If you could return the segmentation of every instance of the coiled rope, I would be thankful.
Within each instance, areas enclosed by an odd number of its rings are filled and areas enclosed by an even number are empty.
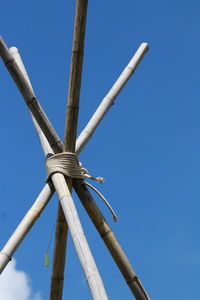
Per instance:
[[[60,173],[64,175],[65,176],[76,179],[91,179],[99,182],[100,183],[104,183],[105,179],[102,177],[94,177],[90,175],[89,174],[88,170],[82,167],[82,165],[78,160],[76,154],[71,152],[64,152],[53,155],[46,160],[46,169],[47,177],[46,181],[49,181],[52,175],[56,173]],[[107,206],[109,209],[112,215],[115,222],[117,221],[117,217],[114,211],[109,203],[101,193],[94,187],[90,184],[86,182],[83,182],[88,186],[99,195],[99,196]]]
[[[59,153],[52,156],[47,159],[46,162],[47,181],[49,180],[54,173],[60,173],[67,177],[79,179],[84,179],[77,157],[75,153],[67,152],[62,152],[64,153]]]

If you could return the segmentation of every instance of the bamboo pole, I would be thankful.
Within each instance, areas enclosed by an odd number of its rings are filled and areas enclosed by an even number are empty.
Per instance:
[[[59,201],[58,208],[58,210],[56,220],[56,226],[55,241],[54,248],[53,263],[50,287],[50,300],[61,300],[62,298],[64,279],[65,260],[66,258],[66,248],[68,232],[68,227],[64,213],[61,205]],[[56,254],[58,254],[59,252],[60,256]]]
[[[51,277],[51,287],[56,281],[56,287],[52,290],[50,292],[52,299],[62,299],[62,295],[64,279],[64,273],[66,254],[66,248],[68,232],[68,227],[61,205],[59,204],[58,212],[56,222],[55,241],[56,239],[55,248],[55,254],[53,258],[53,273]],[[30,111],[32,119],[42,147],[44,153],[46,158],[50,157],[54,153],[45,136],[34,117]],[[24,77],[27,81],[33,93],[34,91],[28,75],[20,55],[16,47],[11,47],[9,50],[18,65],[23,73]],[[14,252],[14,247],[18,246],[20,241],[19,236],[18,239],[18,243],[16,239],[11,238],[10,246],[11,244]],[[22,229],[23,227],[19,225],[19,231],[21,234],[21,239],[25,238],[26,232]],[[25,217],[21,223],[24,224],[31,222],[34,223],[34,219],[30,219]],[[51,182],[45,185],[46,188],[51,183],[52,187],[52,194],[48,193],[50,198],[54,191],[54,187]],[[14,239],[15,243],[12,243]],[[56,254],[59,252],[59,256]]]
[[[27,213],[14,232],[6,244],[3,248],[0,253],[0,275],[4,269],[9,261],[11,260],[13,254],[20,244],[38,218],[50,199],[54,191],[53,183],[49,182],[44,186],[44,187],[34,203]]]
[[[81,152],[78,150],[83,148],[81,144],[82,143],[77,143],[77,145],[78,145],[76,149],[78,153],[79,152]],[[88,129],[92,134],[96,128],[96,127],[92,129],[92,127],[88,128]],[[92,135],[85,135],[85,140],[87,141],[90,139],[88,137]],[[86,145],[86,143],[84,141],[84,139],[81,140],[84,142],[84,145]],[[98,120],[97,119],[97,124],[99,124]],[[92,125],[91,123],[90,126]],[[89,207],[88,208],[89,210]]]
[[[98,300],[107,300],[108,298],[105,290],[100,276],[93,257],[90,250],[77,213],[73,200],[71,196],[71,192],[66,183],[65,178],[62,174],[57,173],[52,175],[51,179],[52,179],[54,186],[58,194],[61,205],[70,231],[75,248],[86,277],[88,285],[90,289],[93,299]]]
[[[74,30],[73,45],[72,50],[71,65],[69,82],[68,97],[67,109],[66,114],[66,120],[64,136],[64,151],[75,152],[75,148],[77,129],[77,125],[79,106],[79,101],[81,84],[82,68],[83,64],[84,46],[85,33],[86,23],[87,10],[88,0],[76,0],[76,12]]]
[[[30,114],[36,130],[36,132],[39,138],[45,157],[47,157],[53,154],[54,152],[51,147],[44,134],[42,130],[35,119],[35,118],[30,110],[29,109]],[[25,67],[22,60],[19,52],[17,48],[15,47],[11,47],[9,50],[10,53],[14,59],[23,75],[23,79],[24,81],[26,80],[32,93],[34,93],[34,91],[28,75]],[[57,138],[59,140],[60,140],[58,136]],[[56,150],[55,148],[54,150]]]
[[[114,102],[116,98],[127,82],[131,77],[134,73],[137,67],[147,51],[148,51],[149,47],[147,43],[142,43],[134,55],[129,63],[119,77],[105,97],[104,97],[99,106],[79,136],[76,143],[77,153],[78,155],[80,152],[85,146],[88,142],[94,132],[107,112],[114,103]]]
[[[85,273],[87,281],[94,299],[99,299],[106,300],[107,296],[101,279],[97,269],[96,265],[92,256],[79,220],[78,215],[64,177],[63,175],[59,174],[52,175],[52,180],[58,194],[62,207],[63,207],[64,215],[67,221],[70,222],[70,230],[74,244],[82,266]],[[57,243],[55,249],[58,254],[63,255],[62,260],[58,259],[58,257],[54,255],[54,273],[52,274],[57,275],[56,280],[57,284],[51,292],[52,299],[58,299],[58,297],[62,298],[62,294],[63,280],[59,280],[60,278],[60,272],[64,273],[64,268],[66,248],[67,228],[67,224],[64,220],[62,210],[59,210],[58,214],[57,223],[56,237],[59,235],[60,244]],[[22,71],[32,90],[33,91],[29,78],[22,61],[17,49],[12,47],[10,50],[18,65]],[[44,136],[42,135],[38,134],[41,139],[41,142],[45,155],[47,151],[52,151],[46,139],[43,141]],[[36,126],[36,130],[40,133],[40,129],[31,114],[33,121]],[[62,231],[61,228],[60,223],[62,226]],[[60,247],[57,249],[58,245]],[[53,279],[53,283],[55,282]]]
[[[80,92],[82,72],[83,59],[84,51],[84,44],[86,23],[88,0],[76,0],[76,8],[74,28],[70,73],[68,93],[68,101],[66,115],[66,122],[64,136],[64,151],[75,152],[76,134],[78,117]],[[62,286],[59,286],[58,278],[64,278],[64,269],[63,267],[65,259],[65,254],[60,245],[62,245],[65,238],[64,234],[60,235],[56,234],[55,244],[54,251],[54,262],[53,266],[51,283],[50,300],[54,300],[54,295],[58,294],[62,295]],[[64,222],[57,222],[56,231],[63,233],[64,227],[66,226]],[[71,192],[72,186],[72,180],[68,178],[67,180],[67,184]],[[59,202],[58,209],[58,219],[62,211],[61,206]],[[62,298],[61,296],[57,298],[58,300]]]

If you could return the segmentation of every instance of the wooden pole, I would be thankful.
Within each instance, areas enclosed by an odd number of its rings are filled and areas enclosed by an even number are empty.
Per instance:
[[[74,30],[72,52],[70,73],[68,93],[68,101],[66,115],[66,122],[64,136],[64,151],[75,152],[76,135],[77,127],[78,116],[79,106],[79,100],[81,83],[84,48],[84,44],[86,23],[88,0],[76,0],[76,8]],[[56,230],[57,234],[56,235],[54,253],[54,260],[51,283],[50,300],[54,300],[55,299],[54,295],[58,294],[62,295],[62,285],[59,286],[59,278],[64,278],[64,270],[63,266],[65,262],[65,258],[63,249],[62,245],[65,238],[63,233],[66,225],[64,221],[62,222],[57,222]],[[71,192],[72,186],[72,180],[68,178],[67,180],[67,184]],[[58,219],[62,211],[60,202],[58,208]],[[58,300],[59,300],[63,297],[57,297]],[[59,234],[60,231],[62,235]]]

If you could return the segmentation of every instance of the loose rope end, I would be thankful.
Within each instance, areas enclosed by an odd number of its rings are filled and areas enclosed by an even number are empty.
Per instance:
[[[101,177],[97,177],[96,179],[99,183],[103,184],[105,182],[105,178]]]
[[[84,180],[84,184],[88,186],[100,196],[100,197],[107,206],[109,209],[113,217],[114,222],[117,222],[117,217],[113,209],[109,203],[106,199],[94,186],[89,183],[85,181]]]
[[[117,223],[118,219],[116,215],[114,216],[113,214],[113,219],[115,223],[116,221]]]

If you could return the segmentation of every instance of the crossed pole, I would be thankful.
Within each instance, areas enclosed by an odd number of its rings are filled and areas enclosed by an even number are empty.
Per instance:
[[[74,188],[88,214],[111,254],[132,292],[137,300],[148,300],[150,299],[124,252],[111,229],[86,186],[83,179],[78,179],[66,176],[59,172],[54,172],[46,183],[33,205],[27,213],[0,253],[0,273],[2,272],[12,257],[15,251],[31,228],[47,204],[56,189],[59,199],[58,212],[57,216],[53,266],[51,281],[50,300],[61,300],[62,297],[67,238],[68,228],[69,228],[75,248],[87,280],[93,299],[108,299],[102,280],[89,247],[80,222],[71,194],[72,187]],[[71,63],[68,96],[64,141],[64,146],[59,137],[47,117],[34,93],[32,86],[18,51],[15,47],[9,49],[2,38],[0,36],[0,55],[23,97],[29,109],[46,158],[58,153],[69,153],[78,155],[82,151],[105,115],[112,105],[121,90],[132,75],[148,49],[148,44],[142,43],[129,63],[106,96],[104,98],[94,114],[76,141],[77,122],[78,120],[79,100],[84,50],[84,43],[87,9],[87,0],[77,0]]]

